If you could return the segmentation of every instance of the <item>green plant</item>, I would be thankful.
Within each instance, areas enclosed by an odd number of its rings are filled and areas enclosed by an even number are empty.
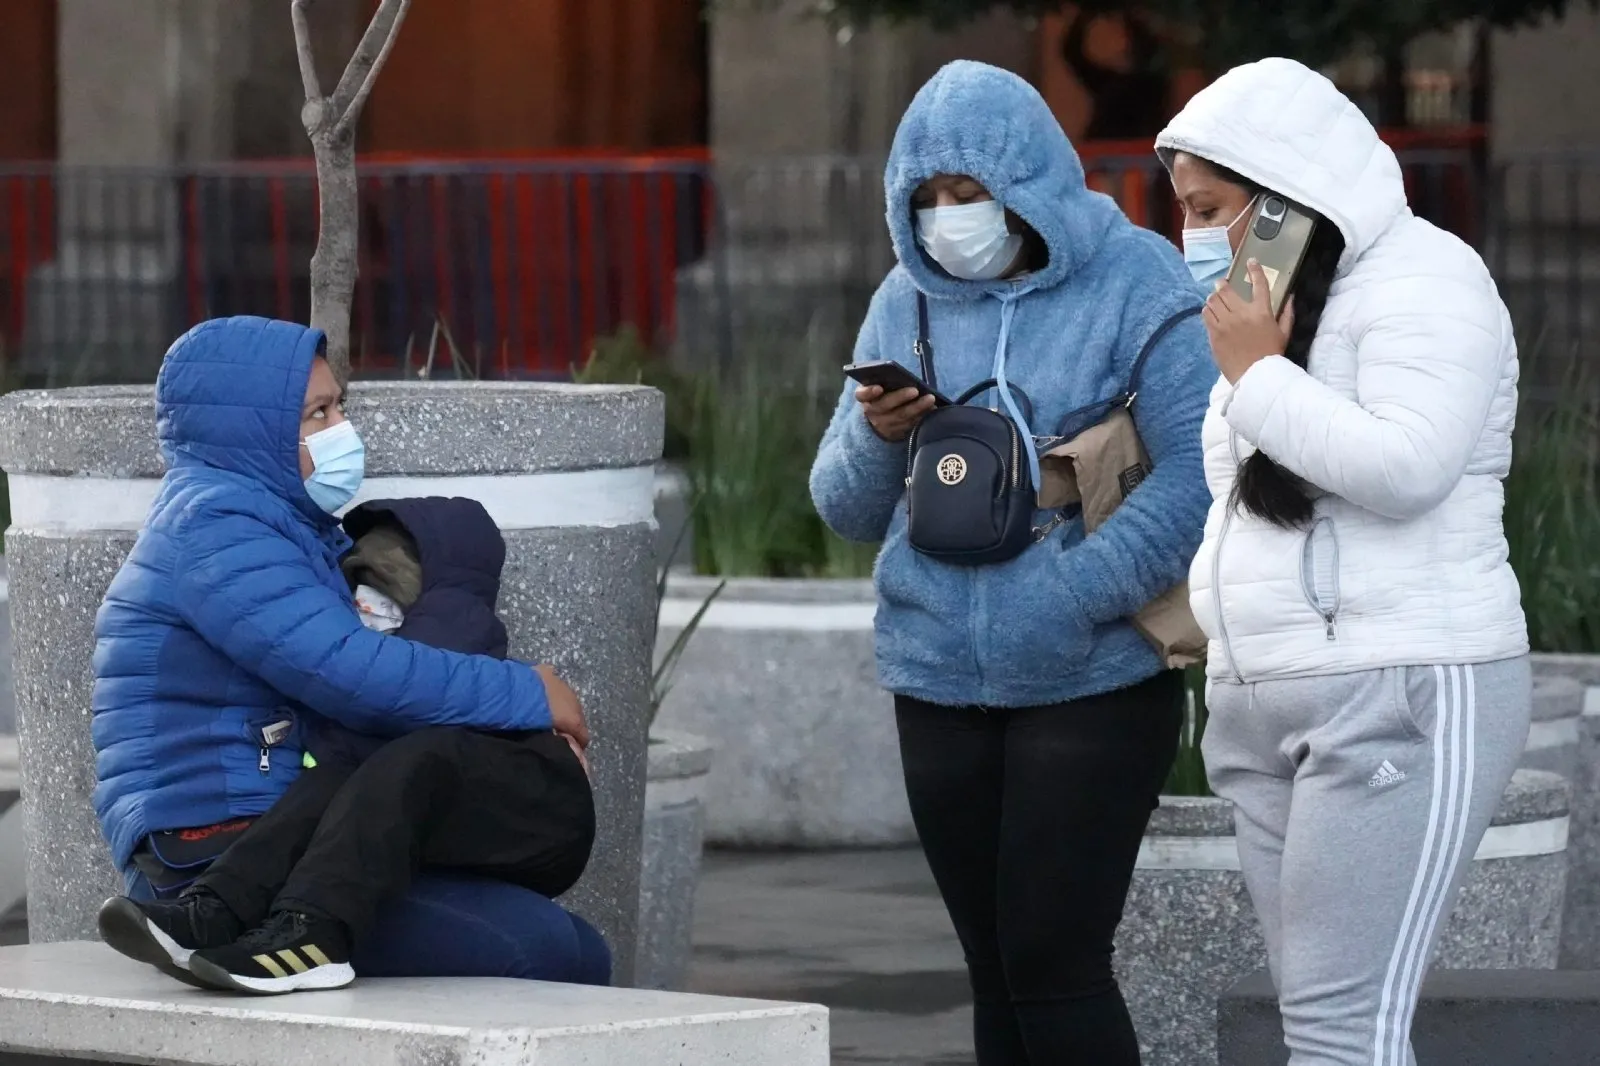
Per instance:
[[[695,387],[687,377],[674,369],[666,358],[652,351],[632,324],[627,324],[610,336],[597,339],[583,365],[572,367],[573,382],[581,384],[638,384],[657,388],[664,394],[666,402],[666,424],[663,457],[669,460],[681,460],[687,455],[689,430],[695,396]]]
[[[1186,672],[1187,697],[1184,722],[1180,735],[1177,755],[1163,791],[1165,795],[1202,797],[1212,795],[1207,780],[1201,750],[1201,745],[1207,722],[1207,713],[1205,701],[1205,666],[1201,664],[1189,668]]]
[[[687,466],[693,509],[695,570],[703,574],[757,577],[855,577],[870,574],[875,547],[846,544],[827,530],[810,501],[809,472],[832,406],[814,387],[792,381],[784,363],[775,359],[752,359],[727,379],[707,378],[699,382],[694,403]]]
[[[671,689],[672,681],[679,660],[712,604],[728,584],[725,580],[718,583],[701,603],[667,651],[655,665],[652,675],[650,704],[647,721],[647,729],[654,724],[660,708]],[[683,541],[691,526],[687,521],[679,532],[666,562],[659,572],[656,588],[657,610],[651,644],[659,633],[661,610],[665,601],[670,567],[681,549]]]
[[[1530,399],[1521,405],[1510,476],[1506,479],[1504,522],[1511,563],[1521,586],[1531,644],[1536,651],[1600,653],[1600,515],[1600,402],[1588,377],[1577,368],[1565,379],[1554,401],[1548,407]]]

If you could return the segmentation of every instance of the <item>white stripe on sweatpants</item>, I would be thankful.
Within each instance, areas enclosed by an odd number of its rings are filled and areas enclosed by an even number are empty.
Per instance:
[[[1435,666],[1436,706],[1433,743],[1434,765],[1428,824],[1412,887],[1380,996],[1374,1032],[1373,1066],[1406,1066],[1405,1048],[1409,1032],[1411,1008],[1423,976],[1426,948],[1448,893],[1452,853],[1458,861],[1470,810],[1470,791],[1463,795],[1463,777],[1470,779],[1472,755],[1470,745],[1463,758],[1461,723],[1463,710],[1459,683],[1452,697],[1444,668]]]
[[[1469,826],[1475,777],[1476,729],[1475,677],[1472,666],[1451,666],[1455,683],[1453,702],[1464,710],[1458,711],[1455,730],[1458,741],[1456,763],[1461,766],[1461,809],[1454,825],[1455,838],[1442,866],[1437,872],[1441,875],[1436,900],[1427,923],[1412,949],[1412,975],[1401,1003],[1402,1014],[1395,1038],[1395,1062],[1404,1066],[1405,1048],[1427,966],[1427,947],[1433,940],[1438,924],[1444,915],[1444,903],[1459,865],[1465,860],[1464,847]]]

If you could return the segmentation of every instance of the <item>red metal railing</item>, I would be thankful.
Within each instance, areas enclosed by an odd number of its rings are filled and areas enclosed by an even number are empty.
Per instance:
[[[362,241],[351,337],[359,369],[380,374],[419,363],[437,321],[444,323],[475,372],[495,376],[565,376],[598,338],[630,324],[648,339],[669,341],[675,333],[683,268],[701,261],[714,237],[719,206],[710,156],[703,148],[642,156],[616,152],[427,160],[375,155],[361,160]],[[55,258],[59,228],[90,206],[99,239],[118,238],[119,198],[148,200],[176,239],[155,238],[170,254],[171,330],[223,314],[254,313],[304,321],[309,314],[308,271],[317,229],[315,175],[308,161],[229,164],[162,172],[79,172],[44,166],[0,168],[0,334],[6,353],[17,353],[28,330],[28,278]],[[1389,134],[1400,153],[1414,204],[1420,213],[1476,243],[1482,238],[1482,130]],[[1082,154],[1089,185],[1113,196],[1133,220],[1175,238],[1179,225],[1164,171],[1145,142],[1085,144]],[[878,180],[876,164],[849,159],[851,188],[868,189]],[[886,240],[879,227],[848,236],[864,245]],[[815,182],[838,176],[826,167],[812,168]],[[126,238],[151,241],[149,228]]]

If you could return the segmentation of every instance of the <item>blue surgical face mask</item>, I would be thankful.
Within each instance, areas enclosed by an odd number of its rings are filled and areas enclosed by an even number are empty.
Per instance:
[[[988,281],[1000,277],[1015,261],[1022,247],[1022,236],[1009,233],[1003,205],[997,201],[989,201],[917,210],[916,215],[918,241],[930,257],[952,276],[961,280]]]
[[[352,423],[345,421],[309,436],[301,442],[307,449],[313,462],[313,473],[304,481],[307,492],[316,504],[330,514],[336,513],[354,498],[364,479],[364,445]]]
[[[1196,282],[1207,287],[1226,276],[1233,258],[1230,235],[1233,228],[1250,213],[1257,198],[1253,197],[1243,210],[1226,226],[1186,228],[1182,231],[1183,256]]]

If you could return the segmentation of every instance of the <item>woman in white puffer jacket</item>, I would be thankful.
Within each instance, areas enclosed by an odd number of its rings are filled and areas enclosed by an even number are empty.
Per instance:
[[[1263,926],[1293,1066],[1410,1066],[1409,1029],[1420,983],[1455,893],[1523,750],[1530,720],[1531,684],[1525,621],[1502,527],[1503,479],[1509,470],[1518,367],[1510,320],[1483,261],[1469,246],[1410,213],[1397,160],[1358,109],[1321,76],[1293,61],[1273,59],[1234,69],[1195,97],[1156,140],[1185,213],[1185,254],[1197,279],[1212,289],[1242,241],[1256,198],[1279,194],[1321,217],[1283,320],[1223,285],[1209,295],[1204,316],[1221,372],[1202,433],[1213,503],[1189,581],[1194,612],[1209,636],[1210,721],[1203,750],[1214,791],[1234,802],[1242,870]],[[1252,266],[1257,294],[1267,280]]]

